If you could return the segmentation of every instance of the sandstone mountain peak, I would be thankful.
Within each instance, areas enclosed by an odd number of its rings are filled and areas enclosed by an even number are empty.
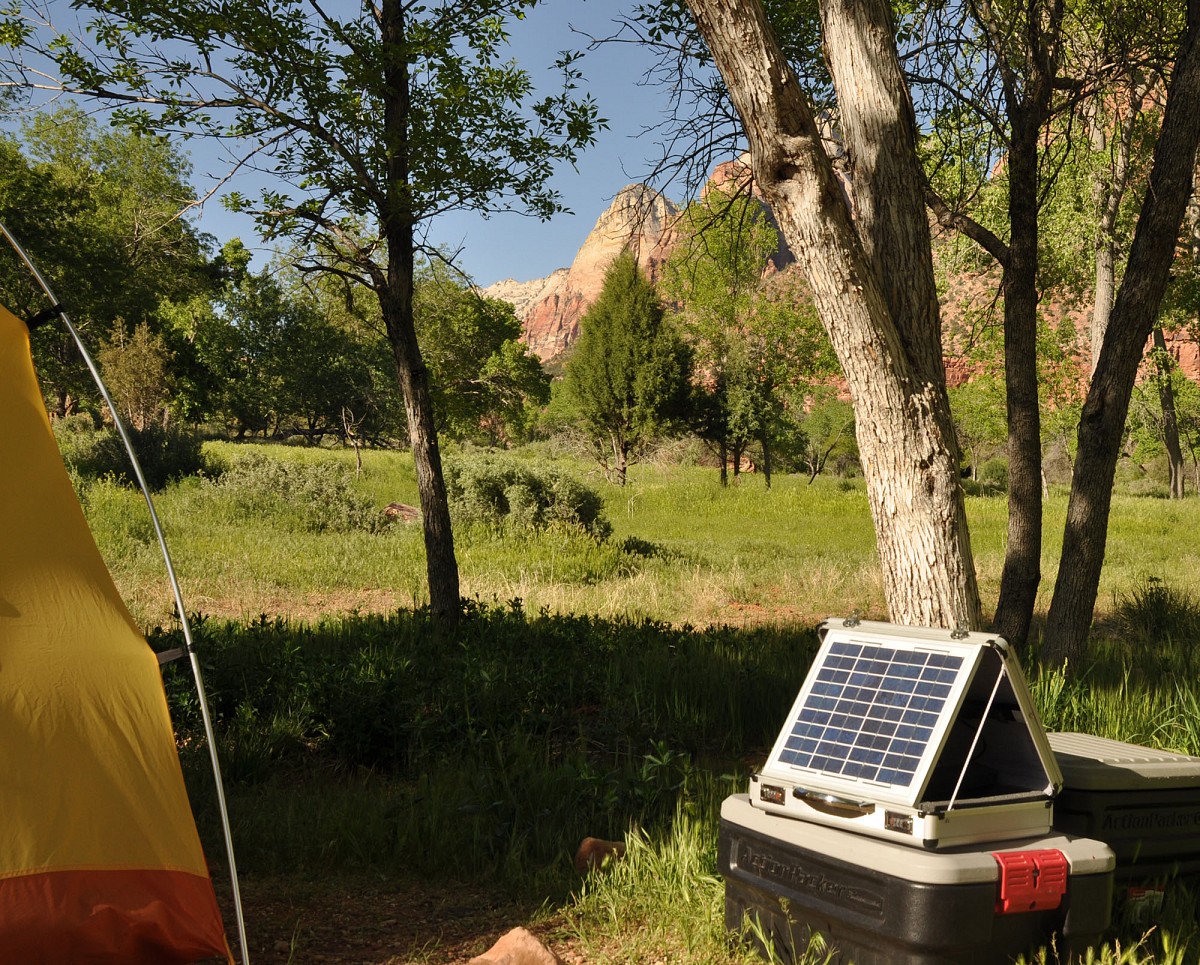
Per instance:
[[[562,354],[578,336],[579,320],[600,291],[606,270],[616,256],[626,249],[632,250],[641,267],[654,278],[675,240],[675,224],[681,208],[652,188],[643,184],[628,184],[617,193],[607,209],[598,219],[568,268],[558,269],[548,277],[524,282],[505,280],[484,289],[484,295],[509,301],[523,320],[526,340],[532,352],[545,361]]]
[[[630,250],[651,280],[658,280],[663,264],[679,240],[681,207],[648,185],[631,182],[617,192],[577,252],[569,268],[558,269],[548,277],[525,282],[506,280],[484,289],[484,295],[510,301],[524,324],[526,342],[532,352],[546,362],[563,354],[578,337],[580,318],[599,294],[607,268],[622,250]],[[745,155],[717,164],[700,196],[714,189],[740,193],[751,183],[750,157]],[[793,260],[780,234],[778,251],[772,258],[769,270],[781,269]]]

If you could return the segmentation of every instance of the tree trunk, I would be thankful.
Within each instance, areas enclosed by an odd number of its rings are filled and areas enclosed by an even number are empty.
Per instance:
[[[720,462],[719,478],[721,487],[724,488],[728,486],[728,444],[723,436],[718,442],[718,455]]]
[[[1004,263],[1006,417],[1008,428],[1009,491],[1006,551],[994,623],[997,632],[1016,644],[1027,638],[1040,582],[1043,482],[1037,364],[1038,303],[1037,283],[1040,197],[1039,140],[1050,114],[1054,84],[1058,73],[1058,44],[1064,9],[1063,0],[1029,0],[1012,7],[997,8],[990,0],[983,0],[973,8],[992,50],[1002,83],[1010,131],[1007,158],[1009,178],[1009,243]]]
[[[1176,61],[1148,186],[1126,268],[1082,413],[1059,571],[1048,616],[1042,654],[1050,664],[1077,664],[1085,649],[1092,620],[1105,549],[1114,473],[1136,372],[1162,303],[1186,204],[1192,192],[1197,146],[1200,142],[1200,52],[1197,48],[1200,2],[1189,0],[1188,28]]]
[[[840,361],[855,407],[859,442],[891,619],[906,624],[979,627],[981,612],[959,478],[959,456],[945,386],[928,229],[915,150],[915,121],[895,50],[889,8],[879,0],[833,0],[822,11],[827,56],[834,78],[851,161],[853,201],[860,225],[856,228],[810,109],[771,32],[759,0],[687,0],[740,115],[751,146],[755,178],[810,284],[818,311]]]
[[[1046,100],[1029,92],[1034,103],[1010,103],[1009,112],[1012,131],[1008,158],[1010,239],[1003,279],[1004,307],[1004,348],[1009,471],[1007,541],[999,595],[993,625],[996,632],[1012,643],[1023,643],[1027,637],[1040,581],[1041,537],[1043,511],[1040,421],[1037,368],[1038,291],[1036,282],[1038,262],[1039,134],[1046,115]]]
[[[771,477],[772,469],[770,444],[768,435],[765,431],[760,437],[760,443],[763,455],[762,463],[765,487],[768,491],[771,487]]]
[[[1095,254],[1095,302],[1090,326],[1091,368],[1093,374],[1098,363],[1105,332],[1108,326],[1115,289],[1116,252],[1113,239],[1097,239]]]
[[[404,400],[423,520],[431,612],[441,619],[454,623],[461,613],[459,574],[454,548],[452,528],[429,387],[429,373],[423,361],[416,334],[413,313],[414,267],[414,222],[408,197],[409,185],[408,127],[410,104],[404,16],[401,0],[382,0],[382,27],[385,50],[392,55],[383,67],[389,92],[384,108],[384,125],[389,144],[387,198],[382,217],[388,245],[387,277],[376,290]]]
[[[1171,380],[1172,361],[1168,353],[1162,328],[1157,326],[1153,330],[1154,352],[1157,372],[1156,379],[1162,415],[1162,429],[1164,444],[1167,452],[1169,473],[1169,491],[1171,499],[1183,499],[1185,494],[1185,468],[1178,430],[1178,422]]]
[[[1115,277],[1117,257],[1117,223],[1124,194],[1128,185],[1132,143],[1137,119],[1141,112],[1145,94],[1140,85],[1130,77],[1129,106],[1117,116],[1116,149],[1111,170],[1097,176],[1094,191],[1100,214],[1095,236],[1095,298],[1090,328],[1091,370],[1094,374],[1109,323],[1115,291]],[[1099,119],[1093,119],[1092,145],[1096,151],[1104,149],[1108,139]]]
[[[628,458],[629,447],[624,438],[615,433],[611,437],[611,443],[614,459],[614,468],[617,484],[622,487],[626,485],[627,478]]]

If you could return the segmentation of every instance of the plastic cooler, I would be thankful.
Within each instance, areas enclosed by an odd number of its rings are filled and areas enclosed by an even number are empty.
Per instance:
[[[1098,837],[1110,845],[1117,858],[1116,877],[1155,877],[1200,873],[1200,758],[1158,750],[1081,733],[1052,733],[1047,736],[1063,775],[1063,788],[1054,804],[1054,827],[1067,832]]]
[[[1174,877],[1200,874],[1200,758],[1158,750],[1081,733],[1054,733],[1047,736],[1063,775],[1063,788],[1054,804],[1054,829],[1103,839],[1115,853],[1119,903],[1123,915],[1146,924],[1156,916],[1163,901],[1163,885]]]
[[[945,965],[1004,963],[1059,936],[1057,948],[1074,950],[1095,943],[1110,922],[1115,857],[1104,842],[1057,833],[993,844],[926,850],[812,822],[790,819],[753,806],[748,795],[738,794],[723,801],[719,835],[719,865],[726,884],[726,926],[737,931],[748,920],[755,924],[759,941],[769,939],[784,962],[802,961],[812,935],[820,933],[835,962],[862,965]]]

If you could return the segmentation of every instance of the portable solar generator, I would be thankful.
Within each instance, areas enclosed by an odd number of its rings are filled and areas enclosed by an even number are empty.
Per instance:
[[[726,924],[737,930],[749,919],[760,943],[769,943],[784,961],[801,961],[812,935],[821,934],[836,962],[872,965],[1006,962],[1058,934],[1068,950],[1095,942],[1111,920],[1115,854],[1104,841],[1052,828],[1054,798],[1063,787],[1063,772],[1037,715],[1018,661],[1004,640],[988,634],[902,627],[854,619],[825,621],[818,653],[763,768],[750,782],[749,793],[730,796],[722,806],[718,859],[726,884]]]
[[[825,622],[817,656],[763,769],[752,781],[750,802],[767,811],[918,847],[935,848],[1043,834],[1051,828],[1052,801],[1063,779],[1037,715],[1019,664],[1005,642],[987,634],[919,629],[852,620]]]

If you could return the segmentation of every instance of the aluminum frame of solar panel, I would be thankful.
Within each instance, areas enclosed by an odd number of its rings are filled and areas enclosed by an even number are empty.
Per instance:
[[[765,774],[786,774],[790,780],[854,798],[913,806],[921,799],[931,772],[955,718],[959,703],[980,665],[981,645],[893,633],[885,642],[849,627],[834,626],[828,633],[763,770]]]

